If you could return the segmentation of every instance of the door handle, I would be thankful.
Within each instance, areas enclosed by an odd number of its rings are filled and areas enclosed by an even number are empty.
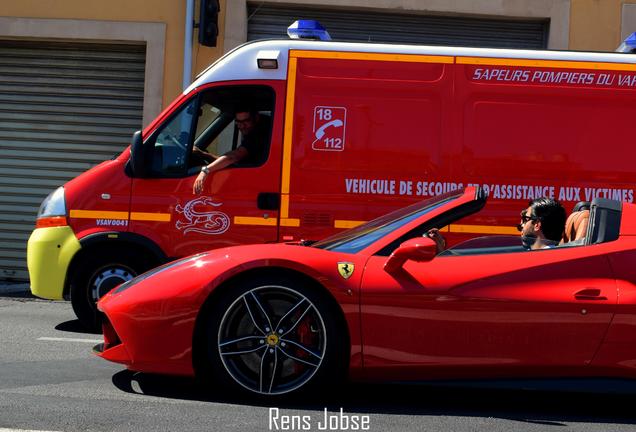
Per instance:
[[[263,210],[280,210],[280,197],[279,193],[269,192],[260,192],[257,197],[257,205],[258,209]]]
[[[586,288],[575,293],[575,299],[580,300],[607,300],[607,296],[601,296],[601,290],[597,288]]]

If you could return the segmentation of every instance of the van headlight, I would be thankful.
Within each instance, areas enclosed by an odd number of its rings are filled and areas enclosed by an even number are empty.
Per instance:
[[[56,226],[63,226],[67,225],[66,214],[65,194],[64,187],[59,187],[44,199],[38,211],[36,223],[36,228],[40,228]]]

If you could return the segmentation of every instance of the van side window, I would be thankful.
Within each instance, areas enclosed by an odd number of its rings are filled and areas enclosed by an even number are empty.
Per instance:
[[[189,146],[191,139],[191,130],[194,113],[196,110],[196,98],[193,98],[189,103],[182,108],[180,112],[165,124],[162,127],[158,132],[154,145],[152,157],[152,166],[151,171],[154,175],[165,176],[179,176],[185,173],[187,166],[187,156],[189,152]]]
[[[248,151],[248,156],[232,165],[232,167],[257,167],[262,165],[268,160],[271,137],[274,106],[274,92],[270,87],[257,85],[224,87],[207,90],[201,94],[200,107],[198,114],[193,150],[188,163],[189,172],[198,173],[200,166],[210,163],[216,158],[242,146]],[[235,120],[240,116],[240,124]],[[246,116],[251,120],[242,120]],[[245,111],[249,111],[249,116]]]

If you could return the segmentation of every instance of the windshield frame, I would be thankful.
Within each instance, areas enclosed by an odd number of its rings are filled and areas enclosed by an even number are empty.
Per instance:
[[[362,224],[356,227],[335,234],[311,245],[313,247],[336,252],[354,254],[366,249],[402,227],[450,202],[458,200],[467,192],[462,188],[429,198],[399,209]]]

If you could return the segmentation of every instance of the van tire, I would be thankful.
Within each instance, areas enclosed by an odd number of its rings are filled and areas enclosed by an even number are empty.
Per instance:
[[[102,316],[96,306],[97,300],[118,285],[140,274],[151,267],[147,262],[129,251],[119,250],[96,255],[87,256],[76,266],[76,270],[71,279],[70,285],[71,303],[76,316],[82,325],[89,331],[97,333],[101,332]]]

